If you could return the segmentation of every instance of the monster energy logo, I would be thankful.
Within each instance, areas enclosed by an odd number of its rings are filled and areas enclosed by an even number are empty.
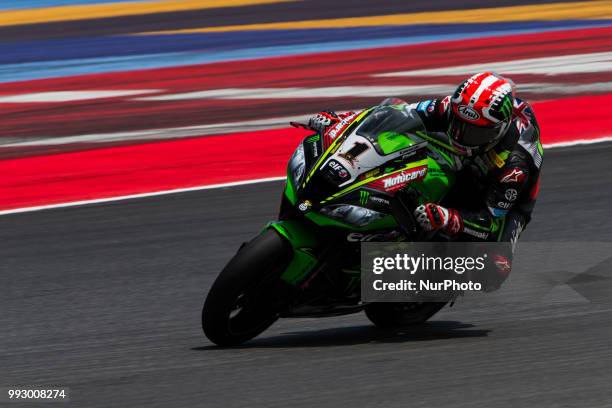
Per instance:
[[[307,144],[308,143],[312,143],[316,142],[320,139],[320,135],[316,134],[318,135],[314,135],[306,139]]]
[[[510,98],[506,97],[501,107],[501,112],[505,119],[511,116],[513,108],[512,105]]]
[[[366,205],[369,199],[370,195],[370,193],[366,191],[362,190],[360,192],[360,204],[362,205]]]

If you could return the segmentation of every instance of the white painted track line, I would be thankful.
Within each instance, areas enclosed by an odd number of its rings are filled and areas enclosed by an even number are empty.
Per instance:
[[[0,211],[0,216],[45,210],[72,207],[86,205],[128,200],[133,199],[146,198],[181,193],[205,190],[231,187],[276,181],[285,180],[283,175],[278,177],[274,177],[246,180],[233,182],[195,186],[191,187],[136,194],[95,199],[69,202],[46,205],[20,208],[5,210]]]
[[[0,95],[0,103],[52,103],[69,102],[87,100],[118,97],[127,96],[131,96],[162,92],[159,90],[83,90],[81,91],[59,91],[49,92],[29,93],[9,95]]]

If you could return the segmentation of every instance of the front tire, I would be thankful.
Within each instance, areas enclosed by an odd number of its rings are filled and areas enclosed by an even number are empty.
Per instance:
[[[446,302],[422,302],[400,303],[384,303],[370,303],[365,306],[365,313],[369,320],[378,327],[383,328],[399,328],[407,326],[422,324],[443,308]]]
[[[257,336],[277,320],[284,300],[287,286],[279,279],[291,259],[292,251],[290,244],[271,228],[244,245],[221,272],[213,284],[205,301],[202,314],[202,325],[205,335],[214,343],[220,346],[231,346],[238,345]]]

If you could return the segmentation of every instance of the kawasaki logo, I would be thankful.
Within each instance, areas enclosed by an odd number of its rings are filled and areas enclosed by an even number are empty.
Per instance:
[[[465,233],[481,239],[487,239],[489,235],[489,233],[487,232],[483,232],[474,230],[470,228],[464,226],[463,231]]]
[[[428,168],[421,168],[423,169],[414,170],[410,172],[402,172],[398,175],[387,178],[383,180],[383,185],[385,189],[391,188],[425,176]]]
[[[477,111],[470,107],[466,105],[461,105],[458,107],[458,111],[459,115],[465,119],[474,121],[480,118],[480,114]]]

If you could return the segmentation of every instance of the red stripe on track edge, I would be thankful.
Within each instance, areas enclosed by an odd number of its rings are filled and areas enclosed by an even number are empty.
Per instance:
[[[44,156],[30,157],[0,161],[0,173],[4,175],[0,180],[0,210],[4,210],[107,198],[255,179],[281,176],[285,174],[286,163],[292,151],[308,131],[290,128],[150,143]],[[609,108],[612,104],[612,94],[597,96],[561,99],[533,104],[542,129],[542,140],[544,144],[564,143],[579,140],[590,140],[612,135],[612,117],[609,113]]]

